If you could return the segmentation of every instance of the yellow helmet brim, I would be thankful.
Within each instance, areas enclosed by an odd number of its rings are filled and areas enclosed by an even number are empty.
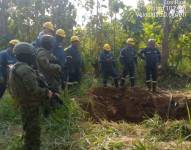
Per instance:
[[[20,42],[21,41],[15,39],[15,40],[8,41],[10,42],[8,43],[14,46]]]

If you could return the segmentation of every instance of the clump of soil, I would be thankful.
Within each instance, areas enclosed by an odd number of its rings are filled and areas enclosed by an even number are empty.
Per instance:
[[[93,89],[89,91],[88,95],[91,100],[86,104],[82,106],[85,110],[89,112],[92,117],[97,121],[104,119],[111,121],[118,121],[122,120],[134,122],[138,122],[143,120],[147,117],[152,117],[155,113],[159,114],[162,118],[167,119],[187,119],[188,115],[186,104],[186,102],[191,109],[191,94],[187,93],[183,93],[177,92],[171,93],[168,91],[160,90],[158,93],[154,94],[143,88],[123,89],[118,89],[110,87],[106,88],[99,87]]]

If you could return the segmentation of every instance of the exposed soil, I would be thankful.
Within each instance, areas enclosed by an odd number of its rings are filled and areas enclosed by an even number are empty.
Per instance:
[[[100,88],[95,88],[90,90],[88,94],[91,100],[87,103],[82,105],[85,110],[89,112],[93,119],[97,121],[104,119],[111,121],[118,121],[123,120],[133,122],[137,122],[142,121],[148,117],[152,117],[156,113],[160,115],[164,119],[187,119],[188,117],[187,105],[186,104],[187,102],[189,108],[191,108],[191,93],[174,92],[172,93],[168,91],[163,90],[159,90],[158,93],[152,94],[154,93],[150,92],[143,88],[123,89],[118,89],[110,87],[106,88],[98,87]]]

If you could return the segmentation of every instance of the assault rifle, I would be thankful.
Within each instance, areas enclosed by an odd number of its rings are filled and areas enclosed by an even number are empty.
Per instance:
[[[47,107],[44,113],[45,116],[48,116],[50,114],[50,110],[54,110],[61,107],[63,104],[63,103],[62,99],[61,99],[56,91],[56,90],[53,89],[49,87],[48,83],[46,81],[44,76],[37,71],[36,71],[38,78],[38,82],[40,87],[49,89],[53,94],[51,98],[50,97],[50,102],[48,107],[47,105],[48,109]]]

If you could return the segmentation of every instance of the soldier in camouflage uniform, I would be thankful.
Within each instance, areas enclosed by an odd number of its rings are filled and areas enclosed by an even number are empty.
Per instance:
[[[21,109],[23,126],[23,130],[25,131],[24,140],[24,150],[39,150],[40,148],[40,114],[39,109],[41,104],[43,103],[47,103],[48,99],[52,97],[52,92],[50,91],[46,88],[40,87],[40,86],[38,82],[38,76],[32,67],[34,62],[35,62],[35,53],[33,48],[30,44],[26,43],[20,43],[15,46],[14,51],[16,57],[18,61],[13,67],[10,72],[9,79],[10,92],[13,97],[17,102]]]
[[[41,41],[41,49],[40,47],[37,51],[37,64],[38,70],[45,76],[47,83],[48,81],[49,88],[53,91],[57,93],[60,91],[61,87],[61,66],[58,64],[57,60],[52,51],[55,43],[54,37],[49,35],[45,35],[41,38],[40,43]]]

